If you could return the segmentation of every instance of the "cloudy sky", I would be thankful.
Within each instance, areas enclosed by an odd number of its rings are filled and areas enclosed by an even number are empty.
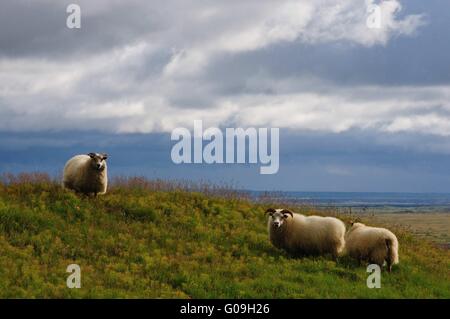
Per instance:
[[[153,1],[136,0],[58,1],[2,0],[0,14],[0,172],[41,171],[58,174],[69,157],[78,153],[104,151],[110,154],[110,171],[112,175],[143,175],[154,178],[206,180],[253,189],[322,191],[381,191],[450,192],[450,15],[450,4],[444,0],[373,1],[369,0],[313,0],[281,1],[277,0]],[[280,127],[280,169],[277,175],[259,175],[259,165],[174,165],[170,157],[170,132],[176,127],[192,128],[194,120],[204,120],[204,126],[233,127]],[[68,29],[66,8],[72,2],[81,6],[81,29]],[[367,28],[367,6],[379,4],[381,16],[381,29]]]

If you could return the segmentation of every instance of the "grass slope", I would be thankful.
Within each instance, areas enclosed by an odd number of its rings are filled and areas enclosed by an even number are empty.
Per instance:
[[[398,232],[400,244],[400,263],[391,274],[382,273],[381,289],[368,289],[366,285],[367,270],[345,257],[337,263],[322,257],[295,259],[272,247],[268,241],[263,207],[236,196],[220,197],[199,192],[187,192],[180,189],[161,190],[144,181],[117,184],[107,195],[97,198],[80,197],[71,192],[62,190],[57,183],[43,176],[23,176],[0,184],[0,297],[7,298],[17,297],[70,298],[74,297],[215,298],[410,298],[450,298],[449,278],[450,258],[449,250],[440,249],[405,232]],[[81,266],[82,289],[68,289],[66,285],[66,267],[73,262]],[[314,213],[303,208],[302,213]]]

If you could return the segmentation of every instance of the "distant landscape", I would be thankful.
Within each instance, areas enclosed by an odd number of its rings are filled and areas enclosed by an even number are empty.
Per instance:
[[[424,238],[437,243],[445,248],[450,249],[450,213],[422,213],[418,212],[416,213],[381,213],[370,215],[362,215],[369,221],[404,229],[420,238]]]

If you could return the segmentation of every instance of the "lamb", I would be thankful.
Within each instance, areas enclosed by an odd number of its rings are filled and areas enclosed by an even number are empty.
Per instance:
[[[354,258],[358,259],[359,261],[366,260],[373,264],[378,264],[381,268],[386,260],[388,272],[391,272],[393,264],[397,264],[399,262],[398,251],[398,241],[396,236],[392,232],[387,229],[367,226],[365,224],[359,223],[352,223],[352,226],[345,237],[346,243],[345,253]]]
[[[90,153],[87,155],[77,155],[71,158],[65,165],[63,175],[63,181],[62,183],[64,188],[88,195],[93,193],[96,197],[99,194],[105,194],[107,189],[107,166],[106,161],[108,154]]]
[[[336,260],[343,250],[345,245],[344,237],[346,229],[344,223],[337,218],[316,216],[306,216],[298,214],[286,209],[277,209],[269,208],[265,213],[270,215],[268,222],[269,239],[274,246],[287,252],[294,255],[321,255],[329,253]]]

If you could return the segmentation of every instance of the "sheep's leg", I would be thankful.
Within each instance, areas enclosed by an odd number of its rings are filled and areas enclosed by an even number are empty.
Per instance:
[[[388,260],[387,265],[387,271],[390,273],[392,270],[392,265]]]
[[[361,256],[359,257],[358,258],[358,262],[359,266],[363,266],[364,264],[364,260]]]
[[[336,262],[338,261],[338,257],[339,255],[337,251],[333,251],[332,254],[332,260]]]

